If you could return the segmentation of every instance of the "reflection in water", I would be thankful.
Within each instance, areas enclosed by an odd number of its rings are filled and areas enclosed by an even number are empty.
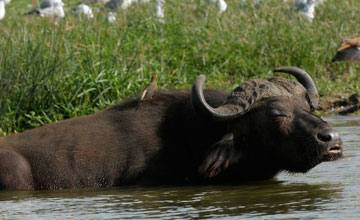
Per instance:
[[[296,211],[314,211],[322,209],[322,205],[332,202],[339,197],[340,186],[316,184],[288,184],[277,181],[267,181],[253,185],[227,186],[177,187],[142,188],[116,188],[104,191],[83,190],[79,191],[64,191],[10,192],[0,192],[1,207],[0,216],[6,216],[34,218],[41,216],[64,218],[68,216],[77,216],[77,219],[106,218],[118,218],[122,219],[131,218],[159,218],[163,219],[186,218],[216,218],[228,216],[253,216],[288,213]]]
[[[333,219],[337,218],[356,219],[360,214],[360,186],[359,152],[360,142],[360,117],[334,117],[325,119],[333,124],[341,134],[344,142],[344,150],[345,158],[336,162],[322,163],[306,174],[295,175],[282,173],[274,180],[243,184],[245,185],[168,187],[145,188],[131,187],[91,190],[28,191],[6,192],[0,192],[0,219],[137,219],[240,219],[248,218],[265,219]]]

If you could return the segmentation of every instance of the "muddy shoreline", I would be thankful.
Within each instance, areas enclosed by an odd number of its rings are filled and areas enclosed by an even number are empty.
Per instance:
[[[324,97],[320,97],[320,101],[318,111],[319,111],[321,115],[359,115],[360,113],[360,92],[354,92],[356,93],[346,94],[342,94],[334,96]]]

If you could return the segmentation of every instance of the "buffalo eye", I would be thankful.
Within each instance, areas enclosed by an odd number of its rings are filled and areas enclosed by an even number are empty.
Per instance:
[[[272,117],[276,118],[279,117],[290,117],[290,114],[287,112],[277,109],[271,109],[269,112],[269,116]]]

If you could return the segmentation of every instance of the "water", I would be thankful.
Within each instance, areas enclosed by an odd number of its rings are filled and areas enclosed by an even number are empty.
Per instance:
[[[256,219],[359,219],[360,212],[360,117],[343,117],[338,116],[325,119],[333,124],[341,134],[345,147],[344,152],[345,158],[339,161],[323,163],[319,165],[306,174],[293,174],[282,173],[273,180],[234,186],[166,187],[146,188],[130,187],[90,190],[79,190],[0,192],[0,219],[117,219],[245,219],[249,218]]]

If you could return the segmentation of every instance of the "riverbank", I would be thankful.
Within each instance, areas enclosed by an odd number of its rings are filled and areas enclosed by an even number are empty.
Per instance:
[[[318,111],[319,111],[321,115],[359,115],[360,113],[360,92],[354,92],[356,93],[349,94],[345,94],[329,96],[320,98],[319,107]]]
[[[271,69],[282,66],[297,66],[307,71],[314,79],[322,100],[342,94],[351,94],[360,90],[360,65],[353,63],[347,73],[345,62],[330,63],[342,38],[349,35],[360,34],[355,31],[360,29],[360,0],[346,1],[328,0],[316,7],[316,15],[313,21],[309,21],[290,8],[290,4],[279,0],[268,0],[256,5],[249,0],[246,5],[239,5],[239,1],[228,1],[228,10],[219,16],[216,6],[207,4],[205,0],[166,1],[165,10],[165,23],[160,22],[154,15],[155,2],[135,6],[118,12],[117,21],[112,24],[106,21],[107,12],[101,9],[102,5],[92,5],[95,17],[91,20],[74,16],[71,7],[76,5],[76,1],[68,0],[65,7],[66,18],[56,22],[50,19],[22,15],[30,9],[21,1],[13,1],[6,6],[6,17],[1,21],[0,38],[0,135],[17,132],[65,119],[93,113],[140,93],[154,74],[159,74],[158,83],[160,89],[189,89],[195,77],[201,74],[207,75],[206,88],[216,88],[229,92],[239,84],[251,79],[258,78],[268,79],[273,76],[291,77],[285,74],[274,74]]]

